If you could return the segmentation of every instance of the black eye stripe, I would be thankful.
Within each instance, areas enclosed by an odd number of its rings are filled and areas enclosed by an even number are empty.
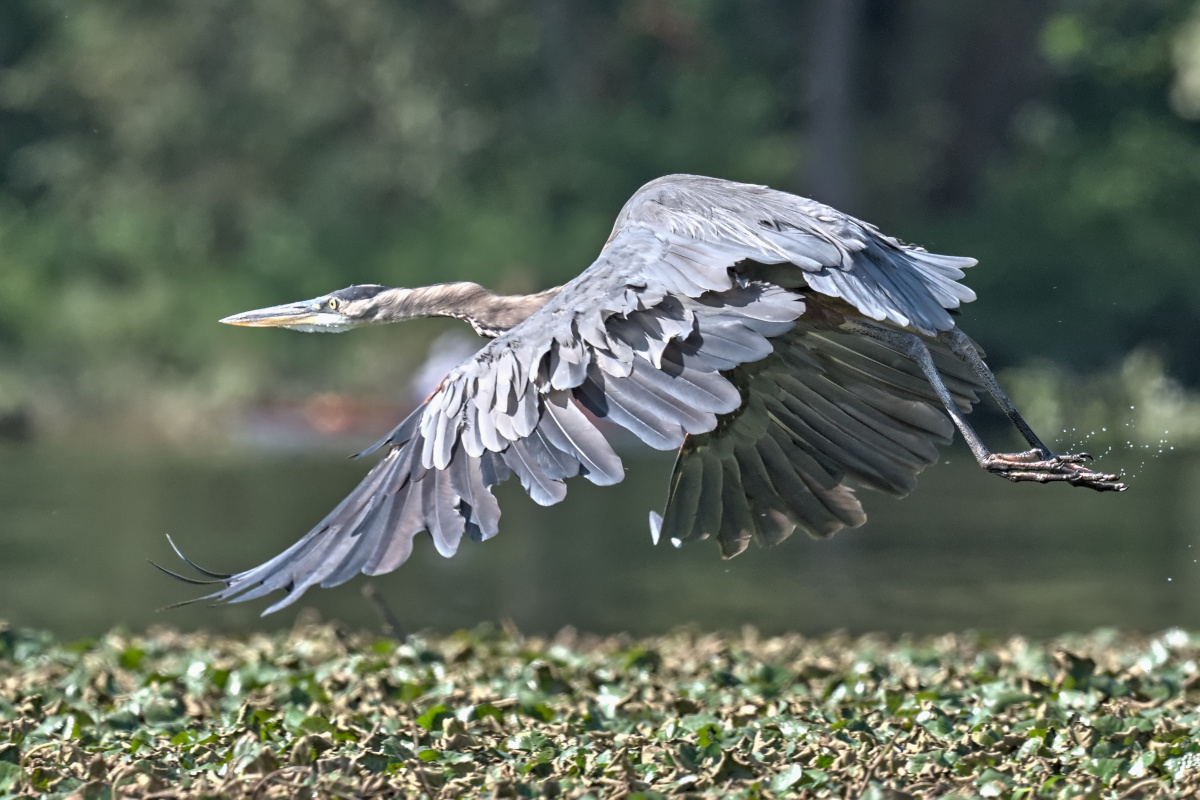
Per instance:
[[[330,294],[336,295],[340,302],[355,301],[368,299],[373,297],[385,289],[385,287],[374,284],[358,285],[339,290]]]

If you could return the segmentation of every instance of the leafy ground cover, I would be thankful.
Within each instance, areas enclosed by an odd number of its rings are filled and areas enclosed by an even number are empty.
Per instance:
[[[722,635],[683,631],[653,639],[583,637],[568,630],[549,640],[489,629],[395,640],[311,623],[277,635],[240,638],[159,630],[141,636],[115,631],[95,640],[61,644],[46,634],[0,628],[0,796],[175,798],[198,797],[658,797],[669,795],[771,797],[1188,797],[1200,788],[1200,636],[1174,630],[1152,638],[1105,632],[1041,642],[966,634],[927,639]]]

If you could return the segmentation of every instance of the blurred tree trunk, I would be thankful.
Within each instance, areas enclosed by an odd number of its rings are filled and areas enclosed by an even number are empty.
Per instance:
[[[552,102],[558,105],[568,104],[578,99],[578,69],[575,65],[574,50],[574,4],[567,0],[540,0],[536,6],[536,11],[541,27],[539,57],[551,91]]]
[[[807,129],[809,150],[806,180],[801,181],[810,195],[820,201],[844,210],[853,210],[857,202],[857,184],[854,167],[854,66],[861,34],[864,0],[815,0],[809,39],[810,61],[807,106],[809,112]]]
[[[956,110],[956,131],[945,152],[942,174],[931,192],[930,200],[935,209],[959,206],[970,201],[991,156],[1005,145],[1014,117],[1033,91],[1038,37],[1050,5],[1036,0],[1017,0],[1013,2],[991,3],[978,24],[970,33],[969,45],[949,89],[949,100]]]
[[[45,31],[45,23],[40,23],[25,0],[9,0],[0,4],[0,73],[19,63],[20,59],[40,44]],[[37,193],[8,180],[9,159],[19,149],[45,135],[49,127],[46,123],[31,112],[0,106],[0,182],[5,188],[24,200],[32,201]]]

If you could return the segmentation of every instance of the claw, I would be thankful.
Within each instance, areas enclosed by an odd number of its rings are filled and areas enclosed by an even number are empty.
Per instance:
[[[1066,482],[1075,486],[1082,486],[1098,491],[1123,491],[1128,487],[1120,481],[1120,475],[1103,473],[1079,466],[1092,458],[1087,454],[1052,455],[1048,458],[1037,450],[1020,453],[1006,454],[994,454],[988,457],[984,465],[987,470],[1014,482],[1024,481],[1047,482]]]

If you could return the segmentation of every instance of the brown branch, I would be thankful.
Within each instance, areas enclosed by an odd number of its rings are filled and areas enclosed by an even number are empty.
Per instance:
[[[389,635],[397,639],[404,638],[403,627],[395,615],[372,583],[366,583],[361,590],[363,597],[374,607],[381,618],[385,635]]]
[[[854,797],[861,797],[869,786],[876,770],[886,756],[890,753],[894,746],[894,742],[888,742],[881,750],[879,754],[874,758],[868,766],[861,780],[857,789],[851,796]]]

